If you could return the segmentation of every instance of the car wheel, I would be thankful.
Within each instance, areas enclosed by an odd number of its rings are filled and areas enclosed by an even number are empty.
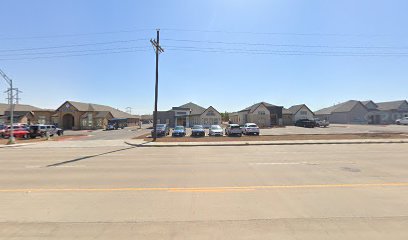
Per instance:
[[[400,125],[400,122],[398,121],[395,123],[398,125]]]

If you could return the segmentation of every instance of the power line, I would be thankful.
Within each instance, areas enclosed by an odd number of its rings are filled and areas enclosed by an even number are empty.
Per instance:
[[[207,50],[198,48],[194,49],[184,48],[180,47],[176,48],[172,48],[167,46],[166,48],[170,51],[181,51],[190,52],[213,53],[226,53],[235,54],[258,55],[269,55],[292,56],[317,56],[340,57],[408,57],[408,53],[398,54],[388,53],[384,54],[376,53],[347,53],[325,52],[304,52],[294,51],[290,52],[290,51],[286,52],[272,51],[259,51],[237,50],[217,49],[211,50]]]
[[[211,30],[191,29],[169,28],[164,28],[163,31],[176,32],[191,32],[212,33],[234,34],[239,34],[260,35],[281,35],[302,36],[320,36],[339,37],[381,37],[388,36],[390,35],[384,34],[361,34],[339,33],[306,33],[284,32],[263,32],[241,31],[235,31],[215,30]]]
[[[92,52],[103,51],[123,50],[136,49],[149,49],[149,46],[140,47],[136,46],[137,47],[124,47],[110,48],[96,49],[92,49],[74,50],[64,51],[44,52],[34,52],[24,53],[4,54],[0,54],[0,57],[9,56],[18,56],[37,55],[42,55],[59,54],[78,53]]]
[[[230,51],[259,52],[286,53],[302,53],[309,54],[307,53],[316,54],[359,54],[363,55],[368,54],[389,55],[407,55],[408,53],[408,52],[399,53],[393,52],[355,52],[333,51],[314,51],[292,50],[279,50],[263,49],[259,49],[237,48],[230,48],[208,47],[204,47],[186,46],[182,46],[166,45],[165,44],[166,48],[173,49],[185,49],[206,50],[211,50]]]
[[[58,55],[56,56],[43,56],[33,57],[13,58],[6,58],[0,59],[0,61],[4,61],[21,60],[26,60],[45,59],[61,58],[72,57],[85,56],[104,55],[113,54],[126,53],[141,52],[145,52],[149,50],[145,50],[139,49],[141,50],[135,49],[134,50],[122,51],[110,51],[97,53],[79,54]]]
[[[316,45],[294,44],[282,44],[262,43],[258,43],[240,42],[236,42],[214,41],[195,40],[189,39],[178,39],[166,38],[162,40],[168,41],[181,42],[202,43],[215,44],[236,45],[262,46],[284,47],[293,47],[314,48],[329,48],[348,49],[346,48],[355,49],[408,49],[408,47],[404,47],[384,46],[340,46],[320,45]]]
[[[142,38],[138,39],[123,40],[113,41],[104,42],[88,43],[80,44],[62,45],[54,46],[42,47],[30,48],[10,49],[4,49],[0,50],[0,52],[7,52],[24,51],[28,51],[41,50],[48,49],[67,48],[78,47],[87,46],[102,45],[106,45],[120,43],[125,43],[141,41],[147,41],[150,39],[145,38]]]
[[[147,28],[145,29],[137,29],[129,30],[109,31],[103,32],[83,33],[75,33],[67,34],[47,35],[37,36],[17,37],[6,37],[0,38],[0,40],[19,40],[34,39],[38,39],[57,38],[63,38],[72,37],[85,36],[100,35],[104,35],[122,33],[131,33],[135,32],[152,31],[156,29],[151,29]]]

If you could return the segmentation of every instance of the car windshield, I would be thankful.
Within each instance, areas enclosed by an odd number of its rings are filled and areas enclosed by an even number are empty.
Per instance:
[[[194,124],[193,129],[203,129],[203,126],[199,125],[195,125]]]
[[[250,124],[246,126],[252,128],[257,128],[257,125],[255,124]]]
[[[211,126],[211,129],[214,130],[220,130],[223,129],[219,126],[217,125],[213,126],[215,125]]]
[[[156,128],[159,129],[164,129],[165,127],[165,125],[163,124],[160,124],[156,125]]]
[[[236,128],[240,128],[240,126],[238,125],[232,125],[229,127],[233,129]]]
[[[182,126],[177,126],[173,129],[176,130],[184,130],[184,127]]]

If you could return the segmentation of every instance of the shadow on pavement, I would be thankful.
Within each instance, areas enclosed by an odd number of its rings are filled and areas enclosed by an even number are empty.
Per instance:
[[[137,147],[131,146],[133,147],[129,147],[121,149],[111,151],[103,153],[92,155],[82,157],[74,159],[61,162],[53,164],[51,164],[44,167],[54,167],[66,164],[75,162],[80,161],[87,159],[104,155],[117,152],[123,151],[135,148]]]

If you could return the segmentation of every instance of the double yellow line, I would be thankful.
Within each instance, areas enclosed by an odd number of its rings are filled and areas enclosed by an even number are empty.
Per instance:
[[[408,182],[396,182],[392,183],[366,183],[344,184],[323,184],[301,185],[277,185],[255,186],[248,186],[214,187],[166,187],[162,188],[146,187],[140,187],[136,188],[132,187],[128,188],[38,188],[16,189],[0,189],[0,193],[8,193],[31,192],[39,193],[44,192],[140,192],[147,191],[170,192],[240,192],[262,190],[287,189],[304,189],[341,188],[359,188],[382,187],[408,187]]]

